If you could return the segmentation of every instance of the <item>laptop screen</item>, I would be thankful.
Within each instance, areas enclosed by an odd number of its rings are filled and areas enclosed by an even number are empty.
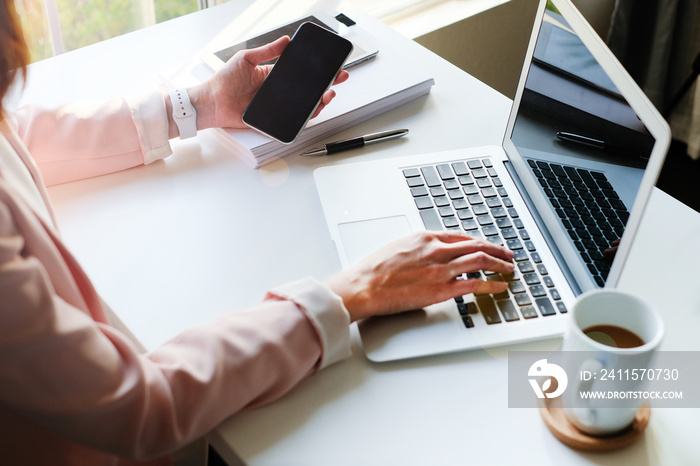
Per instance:
[[[620,269],[615,263],[621,255],[621,241],[632,215],[640,217],[644,207],[634,209],[637,202],[645,204],[662,162],[648,163],[654,151],[656,159],[664,154],[654,150],[656,141],[645,124],[645,117],[640,116],[629,103],[627,95],[634,94],[637,98],[639,91],[630,79],[613,78],[605,69],[615,68],[617,73],[622,67],[610,58],[604,67],[594,56],[590,47],[601,47],[602,41],[592,41],[589,33],[585,44],[552,3],[548,1],[536,40],[529,52],[529,66],[520,87],[510,127],[510,140],[516,151],[509,151],[509,158],[521,160],[513,165],[544,225],[545,235],[560,257],[575,290],[579,291],[614,284]],[[653,166],[655,173],[645,177],[647,166]],[[633,218],[632,224],[638,224],[638,218]]]

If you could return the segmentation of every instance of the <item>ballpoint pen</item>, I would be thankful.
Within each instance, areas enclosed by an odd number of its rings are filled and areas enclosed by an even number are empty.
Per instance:
[[[333,142],[325,144],[321,147],[312,149],[301,154],[303,156],[310,156],[329,155],[343,151],[364,146],[365,145],[385,141],[404,136],[409,133],[408,129],[396,129],[366,135],[358,137]]]
[[[587,147],[612,154],[617,155],[634,158],[639,158],[643,155],[631,145],[627,146],[620,144],[614,144],[604,140],[597,138],[564,131],[558,131],[556,134],[557,139],[561,141]]]

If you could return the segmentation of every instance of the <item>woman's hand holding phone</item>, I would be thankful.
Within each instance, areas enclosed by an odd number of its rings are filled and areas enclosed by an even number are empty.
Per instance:
[[[233,128],[247,128],[242,119],[242,114],[270,72],[273,66],[258,64],[280,56],[290,41],[289,37],[285,36],[273,42],[258,48],[240,51],[219,71],[206,82],[188,89],[190,99],[197,112],[197,126],[198,130],[214,127]],[[323,94],[321,102],[313,116],[315,117],[335,96],[335,92],[331,88]],[[350,75],[345,71],[340,71],[333,84],[339,84],[347,80]],[[177,129],[173,123],[171,130],[176,132],[171,137],[177,136]]]

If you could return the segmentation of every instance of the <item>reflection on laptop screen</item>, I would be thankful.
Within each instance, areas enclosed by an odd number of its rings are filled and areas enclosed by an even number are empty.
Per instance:
[[[548,7],[535,48],[511,137],[513,143],[533,178],[555,214],[551,217],[559,222],[558,229],[563,225],[567,234],[555,240],[569,242],[569,249],[558,244],[566,263],[580,262],[584,265],[573,271],[577,282],[592,282],[592,287],[605,285],[642,178],[643,172],[655,141],[619,90],[562,17],[552,7]]]

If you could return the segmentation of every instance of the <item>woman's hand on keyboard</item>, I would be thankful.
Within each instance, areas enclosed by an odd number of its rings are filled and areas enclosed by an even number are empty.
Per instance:
[[[507,290],[507,283],[498,281],[486,281],[472,278],[464,279],[463,274],[483,270],[507,274],[513,272],[513,253],[508,249],[480,239],[474,239],[459,231],[422,231],[391,243],[367,257],[354,267],[343,271],[326,281],[327,285],[341,297],[353,321],[375,315],[390,314],[413,309],[418,309],[459,296],[471,293],[494,294]]]

